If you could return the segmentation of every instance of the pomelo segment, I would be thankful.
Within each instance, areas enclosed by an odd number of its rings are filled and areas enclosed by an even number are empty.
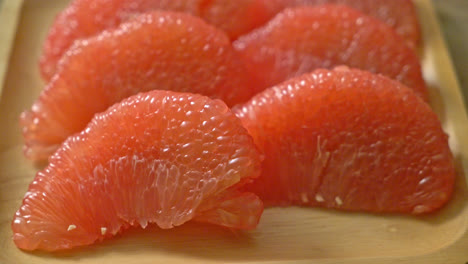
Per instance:
[[[236,108],[235,112],[254,139],[256,144],[265,156],[260,177],[244,189],[256,193],[268,205],[301,205],[325,207],[343,210],[388,213],[418,214],[431,212],[440,208],[449,200],[453,192],[455,175],[454,162],[448,145],[447,138],[436,115],[425,102],[407,87],[384,76],[343,67],[335,70],[319,70],[290,80],[262,92],[243,105]]]
[[[264,26],[257,29],[235,41],[233,46],[239,51],[252,73],[257,73],[257,78],[261,81],[260,90],[277,84],[288,79],[314,70],[318,68],[332,68],[340,65],[344,65],[382,74],[399,81],[416,91],[423,99],[428,100],[428,92],[422,76],[419,58],[392,29],[382,22],[345,6],[326,5],[318,7],[301,7],[284,10]]]
[[[115,28],[121,23],[138,14],[156,10],[164,10],[182,12],[201,17],[210,23],[224,31],[232,39],[253,29],[268,20],[273,15],[268,13],[261,0],[135,0],[73,0],[66,9],[57,16],[50,30],[43,46],[43,52],[40,59],[40,67],[43,78],[48,82],[56,71],[59,60],[69,47],[77,40],[91,37],[107,29]]]
[[[415,48],[419,46],[421,41],[421,31],[415,6],[412,0],[262,0],[271,14],[275,14],[288,7],[311,6],[316,6],[326,4],[333,4],[346,5],[363,13],[378,19],[384,22],[395,30],[398,34],[404,38],[409,46]]]
[[[24,112],[21,117],[21,121],[25,143],[25,155],[36,162],[46,160],[67,137],[82,130],[96,113],[104,111],[113,104],[133,94],[156,89],[197,93],[224,100],[229,106],[246,101],[253,96],[255,86],[237,53],[233,49],[229,40],[223,32],[209,25],[200,19],[183,13],[157,12],[141,15],[111,31],[106,31],[99,35],[89,39],[76,42],[63,58],[59,71],[42,92],[29,111]]]
[[[152,91],[136,95],[114,105],[104,112],[96,115],[84,131],[67,139],[50,160],[50,164],[36,175],[26,194],[21,207],[15,215],[12,225],[14,241],[18,247],[27,250],[39,249],[51,251],[91,244],[106,237],[110,237],[129,226],[140,226],[144,228],[152,222],[163,228],[172,228],[193,219],[238,229],[251,229],[256,227],[263,210],[263,203],[255,194],[238,191],[240,187],[259,175],[260,169],[260,156],[250,136],[237,118],[222,101],[210,99],[200,95],[167,91]]]
[[[232,41],[242,35],[247,33],[265,23],[275,15],[268,11],[271,9],[266,5],[263,0],[205,0],[199,16],[211,24],[225,31]]]

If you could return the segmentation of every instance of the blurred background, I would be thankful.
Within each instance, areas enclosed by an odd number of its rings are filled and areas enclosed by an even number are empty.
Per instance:
[[[433,0],[433,2],[437,11],[439,20],[454,64],[456,69],[459,82],[464,94],[465,103],[465,107],[468,106],[468,0]]]

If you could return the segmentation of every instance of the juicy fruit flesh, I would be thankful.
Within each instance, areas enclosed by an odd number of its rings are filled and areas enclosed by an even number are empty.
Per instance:
[[[131,97],[111,107],[105,112],[98,114],[80,134],[70,137],[50,159],[50,164],[36,175],[12,223],[13,238],[18,247],[28,250],[39,249],[51,251],[89,244],[113,235],[131,225],[146,227],[148,223],[155,223],[162,228],[170,228],[184,223],[192,219],[240,229],[250,229],[256,227],[263,209],[263,204],[255,194],[238,191],[239,187],[258,176],[260,167],[259,154],[246,130],[223,102],[198,95],[161,91],[152,91]]]
[[[229,106],[249,100],[254,93],[253,84],[246,69],[225,34],[196,17],[180,13],[162,12],[154,12],[137,17],[115,30],[107,31],[93,38],[77,42],[67,53],[62,60],[59,71],[42,92],[30,110],[23,113],[21,120],[25,142],[25,153],[28,158],[38,161],[46,160],[67,137],[82,130],[96,113],[106,110],[110,105],[136,93],[155,89],[197,93],[224,100]]]
[[[228,36],[232,39],[251,30],[269,19],[269,15],[266,11],[260,0],[135,0],[73,0],[68,7],[57,16],[49,32],[43,47],[43,52],[40,59],[40,65],[42,76],[48,82],[56,71],[60,59],[74,41],[94,36],[104,30],[114,28],[131,17],[141,13],[157,10],[164,10],[182,12],[201,17],[208,22],[226,32]]]
[[[409,46],[414,48],[419,46],[421,39],[421,32],[415,7],[412,0],[329,0],[263,0],[269,11],[274,14],[275,14],[288,7],[309,6],[314,6],[326,4],[334,4],[345,5],[364,13],[365,14],[376,18],[384,22],[395,30],[398,34],[404,38]]]
[[[378,20],[344,6],[328,5],[317,7],[305,7],[286,9],[265,25],[240,38],[233,43],[234,47],[239,51],[251,72],[256,74],[261,83],[259,91],[318,68],[331,68],[341,65],[346,65],[376,73],[380,73],[398,81],[415,90],[423,99],[428,100],[428,92],[422,75],[418,57],[390,27]]]
[[[437,117],[427,104],[406,87],[385,77],[358,70],[346,70],[342,68],[333,71],[320,70],[298,77],[266,90],[235,110],[257,145],[265,156],[262,166],[262,175],[254,182],[246,186],[245,190],[255,192],[268,205],[303,205],[327,207],[357,211],[421,214],[433,211],[444,205],[449,199],[453,191],[455,172],[452,155],[444,132]]]

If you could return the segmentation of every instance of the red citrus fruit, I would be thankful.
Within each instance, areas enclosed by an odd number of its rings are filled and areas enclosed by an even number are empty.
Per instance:
[[[335,66],[344,65],[386,75],[391,78],[395,79],[412,88],[427,101],[428,93],[422,75],[419,60],[413,49],[409,48],[395,31],[382,22],[345,6],[327,5],[318,7],[301,7],[285,10],[279,14],[267,24],[236,40],[233,45],[241,54],[253,73],[256,73],[263,84],[258,87],[262,89],[270,87],[288,79],[318,68],[331,68]]]
[[[114,235],[127,226],[140,226],[144,228],[151,222],[165,229],[180,225],[192,219],[238,229],[251,229],[256,227],[263,210],[263,204],[255,194],[239,191],[239,187],[259,175],[260,157],[251,137],[238,119],[221,100],[213,100],[201,95],[168,91],[151,91],[130,97],[95,116],[86,128],[80,133],[68,138],[52,157],[48,166],[37,174],[26,194],[22,205],[15,215],[12,225],[14,241],[18,247],[27,250],[38,249],[52,251],[90,244]]]
[[[309,6],[313,6],[327,4],[337,4],[349,6],[365,14],[376,18],[384,22],[395,30],[398,34],[404,38],[409,46],[417,48],[421,41],[421,32],[416,9],[412,0],[262,0],[271,14],[275,14],[288,7]]]
[[[183,12],[198,16],[217,27],[225,31],[229,37],[233,39],[242,34],[267,21],[271,15],[267,13],[265,7],[260,0],[134,0],[73,0],[66,9],[57,16],[48,34],[43,47],[43,52],[40,59],[40,67],[43,78],[48,81],[56,71],[57,64],[62,56],[75,40],[91,37],[106,29],[114,28],[130,17],[140,13],[155,10],[165,10]]]
[[[420,214],[433,211],[444,205],[452,195],[454,185],[455,173],[453,158],[449,148],[447,138],[436,115],[425,102],[407,87],[384,76],[344,67],[333,70],[320,70],[292,79],[258,94],[245,104],[236,108],[235,112],[254,139],[257,146],[265,155],[261,176],[254,182],[246,186],[245,190],[255,192],[267,205],[309,205],[355,211]]]
[[[207,24],[203,20],[186,14],[163,11],[141,15],[115,29],[86,40],[78,41],[65,55],[61,63],[59,71],[42,92],[30,110],[23,113],[21,119],[25,144],[25,153],[28,158],[39,161],[47,159],[67,137],[82,130],[96,113],[103,111],[114,103],[134,94],[155,89],[197,93],[224,100],[229,106],[246,101],[254,94],[254,86],[241,60],[233,49],[229,40],[223,32]]]

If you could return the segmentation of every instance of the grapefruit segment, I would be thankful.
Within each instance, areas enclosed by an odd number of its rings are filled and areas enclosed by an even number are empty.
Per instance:
[[[284,10],[264,26],[257,29],[233,42],[234,47],[239,51],[251,72],[256,74],[261,83],[260,90],[277,84],[290,78],[306,73],[318,68],[332,68],[340,65],[344,65],[382,74],[399,81],[416,91],[423,99],[428,100],[428,92],[422,76],[420,63],[417,56],[392,29],[382,22],[345,6],[328,5],[317,7],[298,7]]]
[[[231,194],[234,196],[223,201],[215,208],[201,213],[194,218],[195,221],[204,222],[240,229],[252,229],[256,227],[263,211],[263,202],[255,194],[247,192],[242,193],[238,192],[237,194]],[[245,205],[240,208],[239,204]]]
[[[82,130],[91,119],[95,113],[101,112],[114,103],[134,94],[155,89],[197,93],[224,100],[230,106],[248,100],[254,93],[255,86],[241,60],[233,49],[229,40],[223,32],[207,24],[200,19],[183,13],[174,13],[165,11],[141,15],[111,31],[106,31],[93,38],[77,42],[64,56],[59,71],[42,92],[30,110],[23,113],[21,119],[25,144],[25,153],[28,158],[38,161],[44,161],[69,136]]]
[[[455,172],[453,158],[448,145],[447,138],[436,115],[425,102],[407,87],[384,76],[344,67],[334,70],[319,70],[290,80],[262,92],[243,105],[236,107],[235,111],[265,156],[260,177],[253,183],[246,185],[245,190],[256,193],[268,205],[299,205],[316,206],[356,211],[417,214],[431,212],[440,208],[450,199],[454,186]]]
[[[267,22],[273,15],[268,11],[269,9],[262,0],[238,0],[234,1],[230,0],[207,0],[201,10],[200,17],[207,21],[209,23],[221,29],[227,33],[231,40],[238,38],[240,36],[249,32],[255,28]]]
[[[224,31],[232,39],[247,32],[268,20],[271,16],[267,11],[261,0],[136,0],[73,0],[66,9],[58,15],[50,29],[44,44],[40,62],[41,75],[48,82],[57,70],[57,65],[60,59],[74,41],[91,37],[98,34],[103,30],[115,28],[121,23],[136,15],[156,10],[163,10],[188,13],[200,17]]]
[[[326,4],[334,4],[345,5],[357,10],[365,14],[381,20],[394,29],[401,37],[405,39],[408,45],[414,48],[418,47],[421,41],[421,32],[416,9],[412,0],[328,0],[262,0],[271,14],[275,14],[286,8],[304,6],[316,6]]]
[[[26,194],[21,207],[15,214],[12,225],[14,241],[18,247],[27,250],[41,249],[51,251],[87,245],[111,236],[130,226],[146,227],[149,223],[155,223],[162,228],[172,228],[193,219],[238,229],[251,229],[256,226],[263,210],[263,204],[255,194],[239,191],[240,187],[259,175],[260,165],[260,156],[250,136],[237,118],[222,101],[210,99],[204,96],[166,91],[152,91],[130,97],[97,115],[82,132],[68,138],[52,157],[48,166],[37,174]]]

